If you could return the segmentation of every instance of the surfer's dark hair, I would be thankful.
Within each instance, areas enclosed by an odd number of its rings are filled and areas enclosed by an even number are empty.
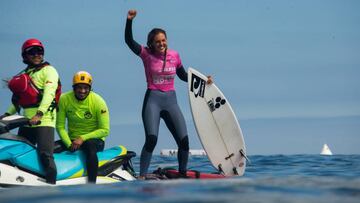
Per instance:
[[[154,28],[148,33],[147,40],[147,45],[150,50],[153,51],[152,42],[153,44],[154,39],[157,34],[161,33],[165,35],[165,38],[167,38],[166,31],[160,28]]]

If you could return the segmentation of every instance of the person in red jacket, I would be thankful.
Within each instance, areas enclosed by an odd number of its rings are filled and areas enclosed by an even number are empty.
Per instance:
[[[35,99],[33,104],[24,104],[24,99],[21,98],[25,95],[13,91],[12,104],[3,116],[7,116],[19,112],[20,108],[23,109],[24,116],[30,119],[29,126],[20,127],[18,134],[25,137],[32,143],[37,145],[37,151],[39,155],[41,163],[44,169],[46,182],[54,185],[56,182],[57,171],[53,156],[54,140],[54,133],[56,118],[56,110],[54,110],[55,97],[59,81],[59,76],[55,68],[48,63],[44,61],[44,45],[37,39],[30,39],[25,41],[22,47],[22,52],[23,62],[28,66],[20,73],[25,73],[29,75],[34,86],[39,90],[40,94],[34,96],[39,97],[39,101]],[[16,85],[16,83],[10,80],[9,85]]]

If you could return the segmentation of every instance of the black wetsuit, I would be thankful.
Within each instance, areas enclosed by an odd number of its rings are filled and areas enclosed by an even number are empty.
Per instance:
[[[157,142],[160,118],[161,118],[165,121],[166,125],[172,134],[178,146],[178,153],[179,171],[184,174],[186,173],[187,162],[188,160],[189,144],[186,126],[184,118],[177,103],[176,95],[175,91],[168,91],[164,92],[159,90],[155,90],[147,89],[144,100],[142,110],[142,116],[146,139],[145,143],[142,150],[140,160],[140,175],[144,176],[147,172],[149,166],[153,151]],[[140,56],[142,48],[141,45],[134,41],[132,34],[132,21],[127,19],[125,31],[125,40],[130,49],[137,55]],[[182,80],[187,82],[187,74],[183,66],[180,66],[176,71],[177,76]]]

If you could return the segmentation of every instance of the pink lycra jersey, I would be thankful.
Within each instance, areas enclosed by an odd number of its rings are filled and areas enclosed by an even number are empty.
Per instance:
[[[159,90],[165,92],[175,90],[174,85],[174,81],[176,73],[176,69],[182,66],[181,60],[179,55],[176,51],[168,49],[166,57],[166,64],[163,69],[164,54],[152,54],[149,49],[142,46],[140,56],[142,60],[144,65],[147,82],[147,88],[153,90]]]

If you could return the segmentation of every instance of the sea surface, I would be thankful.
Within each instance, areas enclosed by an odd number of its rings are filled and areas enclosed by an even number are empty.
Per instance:
[[[155,181],[136,181],[102,185],[61,186],[57,187],[28,187],[0,188],[0,203],[23,203],[42,202],[46,203],[99,202],[109,203],[114,202],[128,203],[143,202],[163,203],[170,202],[188,203],[195,202],[248,202],[252,203],[259,202],[277,203],[286,202],[312,202],[321,203],[338,202],[342,203],[351,202],[360,202],[360,155],[335,155],[331,156],[311,155],[272,155],[260,156],[249,156],[251,163],[247,164],[245,175],[240,177],[212,180],[192,180],[186,179]],[[191,156],[189,162],[189,168],[205,172],[215,172],[206,156]],[[177,162],[175,157],[154,156],[151,171],[160,167],[177,167]],[[138,157],[133,160],[134,167],[138,172],[139,161]]]

